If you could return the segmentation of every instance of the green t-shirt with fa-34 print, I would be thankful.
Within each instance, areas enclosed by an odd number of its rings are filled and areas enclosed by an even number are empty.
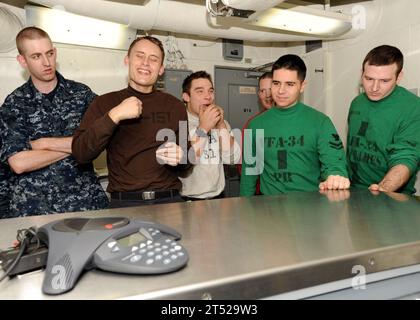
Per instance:
[[[240,195],[245,196],[254,195],[256,180],[260,177],[262,195],[272,195],[294,191],[316,191],[319,187],[319,183],[327,179],[331,175],[338,175],[347,177],[346,160],[342,142],[333,124],[328,116],[300,102],[289,108],[283,109],[274,107],[253,119],[250,123],[244,136],[242,172],[240,188]]]

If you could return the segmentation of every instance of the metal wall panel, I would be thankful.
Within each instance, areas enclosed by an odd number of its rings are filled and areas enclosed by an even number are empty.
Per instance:
[[[215,82],[216,104],[223,108],[225,112],[225,118],[229,123],[233,129],[242,129],[249,118],[260,111],[260,107],[258,101],[258,78],[263,72],[252,72],[247,69],[215,66]],[[225,176],[226,180],[225,197],[234,197],[239,196],[239,190],[240,180],[235,166],[225,166]]]
[[[183,80],[193,72],[190,70],[169,69],[165,69],[165,71],[158,83],[158,88],[176,97],[182,101],[182,86]]]
[[[225,117],[233,128],[237,128],[241,129],[248,119],[259,111],[257,91],[258,85],[258,76],[263,73],[250,72],[248,69],[231,68],[216,66],[215,69],[215,81],[216,103],[225,110]]]

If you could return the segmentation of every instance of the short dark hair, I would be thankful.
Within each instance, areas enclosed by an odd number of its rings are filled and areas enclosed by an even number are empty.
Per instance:
[[[136,43],[143,40],[147,40],[153,43],[158,46],[162,54],[162,64],[164,63],[165,55],[165,51],[162,42],[158,39],[152,36],[140,36],[142,37],[137,37],[137,38],[133,40],[129,47],[127,55],[129,56],[133,47],[134,47]]]
[[[262,74],[259,78],[258,85],[259,88],[260,86],[260,84],[261,80],[266,79],[271,79],[273,78],[272,73],[271,71],[267,72],[266,72]]]
[[[198,79],[203,78],[208,79],[211,83],[213,86],[213,82],[210,74],[205,71],[198,71],[191,74],[184,79],[182,86],[183,93],[191,94],[190,93],[190,92],[192,81]]]
[[[47,39],[51,40],[47,32],[39,28],[34,26],[30,26],[23,29],[17,34],[16,39],[16,44],[19,54],[23,54],[24,53],[23,46],[22,44],[24,40],[29,39],[29,40],[42,39],[46,38]]]
[[[396,62],[397,68],[396,76],[398,77],[403,68],[404,62],[404,58],[402,52],[397,48],[393,46],[387,45],[382,45],[373,49],[368,53],[363,62],[362,69],[364,72],[366,63],[370,65],[377,66],[385,66],[395,64]]]
[[[305,64],[303,60],[298,56],[293,54],[282,55],[273,65],[272,68],[272,72],[274,75],[274,71],[280,69],[285,69],[295,71],[297,71],[298,79],[302,81],[304,81],[306,77],[306,73],[307,69]]]

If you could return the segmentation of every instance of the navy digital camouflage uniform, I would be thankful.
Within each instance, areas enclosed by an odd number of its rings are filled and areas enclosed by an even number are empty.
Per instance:
[[[9,213],[10,191],[9,181],[12,177],[10,171],[10,169],[4,164],[0,162],[0,219],[9,217]]]
[[[86,85],[65,79],[57,72],[58,83],[51,102],[48,97],[37,90],[30,79],[8,96],[0,110],[0,137],[3,141],[3,146],[0,152],[0,162],[6,162],[8,158],[19,152],[31,149],[30,141],[36,140],[43,137],[65,137],[72,136],[74,131],[79,125],[82,117],[90,103],[96,96]],[[101,209],[108,206],[108,200],[97,178],[94,173],[92,164],[78,165],[72,155],[41,169],[14,176],[10,204],[10,215],[14,217],[55,213]]]

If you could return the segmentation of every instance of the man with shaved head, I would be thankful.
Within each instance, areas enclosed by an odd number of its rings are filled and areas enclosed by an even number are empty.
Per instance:
[[[108,200],[94,172],[92,163],[78,165],[70,152],[74,131],[79,125],[82,116],[95,95],[86,85],[66,79],[56,70],[56,62],[57,52],[46,32],[36,27],[27,27],[20,31],[15,39],[19,54],[16,58],[22,67],[27,70],[30,76],[29,80],[10,94],[0,109],[0,139],[3,145],[0,151],[0,162],[7,163],[13,172],[10,187],[10,203],[8,216],[13,217],[99,209],[107,207]]]

